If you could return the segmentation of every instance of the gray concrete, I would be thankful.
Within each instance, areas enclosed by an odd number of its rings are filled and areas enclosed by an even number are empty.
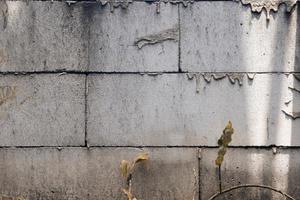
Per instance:
[[[178,41],[172,40],[162,40],[166,37],[174,36],[166,31],[172,29],[178,33],[178,7],[175,5],[165,4],[161,4],[161,14],[156,14],[156,5],[143,2],[133,2],[126,10],[122,9],[116,9],[112,14],[107,7],[90,6],[91,17],[90,26],[89,59],[89,71],[104,71],[108,72],[121,71],[141,72],[148,71],[178,71]],[[139,40],[137,39],[150,36],[153,39],[157,39],[159,43],[146,45],[139,49],[134,42]]]
[[[181,8],[181,60],[182,62],[181,67],[183,71],[230,71],[249,72],[300,71],[299,61],[299,54],[296,54],[300,41],[299,37],[296,36],[299,25],[297,23],[297,8],[290,14],[285,12],[285,6],[280,6],[278,13],[272,13],[269,22],[267,22],[265,13],[259,14],[251,13],[250,6],[242,6],[241,3],[232,1],[219,1],[215,2],[203,1],[195,3],[187,8]]]
[[[272,149],[242,149],[230,149],[228,150],[223,163],[221,173],[222,186],[223,190],[237,185],[246,184],[268,185],[287,193],[297,199],[300,195],[299,185],[300,179],[299,168],[300,160],[299,149],[277,149],[276,154],[274,154]],[[200,183],[201,199],[205,200],[214,194],[219,192],[219,180],[218,171],[214,162],[217,156],[217,149],[202,149],[200,167]],[[221,196],[216,200],[226,199],[231,200],[243,198],[244,199],[265,199],[280,200],[284,199],[281,194],[276,193],[269,190],[256,188],[246,189],[241,188],[241,189],[232,191],[226,195]]]
[[[28,149],[1,149],[0,152],[0,191],[1,195],[14,196],[18,196],[23,195],[26,199],[35,200],[42,199],[46,200],[57,199],[63,200],[88,199],[93,200],[104,199],[109,200],[122,199],[126,199],[121,190],[126,184],[124,178],[120,175],[119,168],[121,159],[132,159],[142,150],[131,148],[93,148],[89,149],[83,148],[68,148],[60,150],[53,148],[30,148]],[[193,198],[194,178],[193,168],[197,171],[198,164],[195,149],[182,149],[144,149],[150,153],[150,162],[146,165],[141,165],[137,167],[133,177],[133,189],[138,199],[152,200],[157,199],[180,200]],[[194,197],[197,198],[198,194]]]
[[[135,2],[126,9],[117,9],[112,13],[108,7],[93,3],[88,3],[80,2],[69,6],[63,2],[52,2],[31,1],[27,3],[23,1],[9,1],[0,5],[3,10],[7,4],[8,13],[6,17],[0,15],[0,27],[1,31],[0,36],[0,71],[24,71],[28,72],[35,71],[48,71],[63,70],[113,72],[142,71],[178,71],[178,42],[179,38],[178,9],[177,5],[161,4],[161,14],[156,14],[156,5],[143,2]],[[153,43],[141,47],[141,43],[137,46],[136,42],[142,39],[148,39],[151,38]]]
[[[133,176],[133,192],[139,200],[206,200],[219,190],[219,177],[215,162],[217,155],[217,141],[228,121],[232,121],[235,131],[231,145],[236,147],[227,151],[221,173],[221,181],[223,189],[242,184],[260,184],[272,186],[286,192],[296,198],[300,197],[300,137],[299,133],[300,127],[300,75],[283,73],[300,71],[299,4],[290,15],[285,12],[285,6],[280,6],[278,13],[272,15],[268,23],[265,14],[252,14],[249,7],[233,1],[197,1],[184,8],[180,2],[160,3],[160,14],[156,13],[158,4],[135,1],[126,8],[126,4],[113,3],[116,8],[111,13],[109,4],[102,6],[100,1],[84,1],[68,4],[64,1],[0,1],[0,200],[24,200],[15,198],[22,195],[27,200],[122,200],[127,198],[120,190],[127,185],[118,168],[122,159],[132,159],[145,148],[150,154],[150,161],[145,165],[138,166]],[[282,195],[266,190],[254,188],[236,190],[216,199],[263,199],[282,200]],[[285,149],[270,149],[267,145],[283,145]],[[185,72],[209,72],[204,74],[196,73],[181,73],[180,68]],[[231,72],[266,72],[256,74]],[[197,146],[205,146],[199,154]],[[16,74],[18,72],[40,72]],[[216,71],[228,73],[211,73]]]
[[[84,145],[85,109],[85,88],[85,75],[76,75],[42,74],[40,75],[0,75],[0,98],[1,102],[0,109],[0,129],[2,130],[0,136],[0,146],[57,146]]]
[[[197,92],[196,78],[190,81],[186,74],[165,74],[156,76],[135,74],[115,75],[88,75],[88,93],[87,102],[88,106],[87,125],[87,137],[89,145],[119,145],[123,146],[132,145],[170,145],[174,146],[189,145],[203,145],[216,146],[223,129],[230,119],[235,129],[232,145],[261,146],[272,144],[290,146],[296,146],[300,144],[300,138],[298,132],[300,124],[298,119],[294,120],[290,117],[284,114],[282,110],[288,113],[299,111],[300,107],[298,93],[292,91],[288,87],[300,88],[300,82],[295,79],[293,75],[287,76],[283,74],[257,74],[252,82],[245,74],[242,87],[238,83],[232,84],[227,77],[219,81],[212,80],[209,84],[200,76]]]
[[[0,26],[0,71],[41,71],[66,70],[85,70],[87,67],[87,42],[88,24],[85,17],[84,8],[81,6],[76,6],[68,7],[67,3],[57,2],[51,3],[50,1],[46,2],[28,1],[7,1],[8,12],[7,21],[7,26],[3,25],[4,18],[1,14],[0,19],[1,23]],[[1,9],[5,6],[5,2],[1,2]]]

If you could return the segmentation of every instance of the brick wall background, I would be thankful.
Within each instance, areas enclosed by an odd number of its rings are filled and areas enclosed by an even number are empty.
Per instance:
[[[250,7],[234,1],[197,1],[185,7],[180,3],[160,3],[160,14],[156,2],[133,1],[127,8],[115,8],[112,13],[108,5],[103,6],[93,1],[68,2],[60,1],[0,1],[0,32],[0,194],[4,196],[23,196],[30,200],[71,199],[107,200],[126,199],[120,189],[126,185],[118,170],[121,159],[133,159],[138,152],[145,150],[151,154],[148,168],[139,167],[133,177],[133,189],[138,199],[193,200],[194,178],[194,168],[197,175],[195,199],[205,200],[219,191],[219,173],[214,163],[218,151],[217,142],[228,120],[232,121],[235,131],[231,145],[226,155],[221,174],[223,188],[241,184],[258,184],[269,185],[288,193],[296,199],[300,197],[300,83],[299,79],[300,71],[300,17],[299,2],[289,14],[283,4],[277,13],[272,12],[268,22],[265,13],[252,13]],[[283,199],[280,194],[263,189],[253,188],[234,191],[218,199]]]

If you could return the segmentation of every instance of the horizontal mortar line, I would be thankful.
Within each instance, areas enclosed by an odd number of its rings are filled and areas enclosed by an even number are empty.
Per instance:
[[[36,2],[60,2],[74,4],[78,2],[89,3],[101,3],[100,0],[96,1],[98,0],[10,0],[8,1],[21,2],[29,2],[27,1]],[[177,1],[172,2],[172,0],[169,0],[169,2],[174,4],[175,3],[187,2],[188,3],[198,2],[205,1],[231,1],[238,2],[238,0],[182,0],[179,2],[175,2]],[[134,2],[138,2],[153,3],[158,2],[161,0],[127,0],[130,1]],[[111,2],[119,3],[122,2],[126,3],[126,0],[115,0]],[[162,3],[164,2],[162,1],[161,1]]]
[[[260,74],[295,74],[300,73],[300,71],[286,71],[288,72],[282,71],[264,71],[260,72],[248,71],[200,71],[180,71],[182,72],[176,71],[122,71],[119,72],[115,71],[110,72],[92,71],[85,71],[65,70],[57,70],[53,71],[22,71],[18,72],[16,71],[12,71],[0,72],[0,75],[25,75],[46,74],[55,74],[59,75],[76,74],[88,75],[97,74],[126,74],[151,75],[173,74],[178,74],[199,73],[213,73],[217,74],[232,73],[241,73],[245,74],[249,73]]]
[[[124,146],[120,145],[90,145],[89,148],[98,148],[96,147],[103,148],[112,148],[110,147],[117,148],[211,148],[216,149],[214,148],[219,148],[219,146],[198,145],[128,145]],[[266,146],[228,146],[228,148],[233,148],[254,149],[252,148],[261,149],[271,149],[275,147],[276,148],[284,149],[288,148],[292,149],[296,149],[300,148],[300,146],[287,146],[277,145],[279,146],[273,145],[270,145]]]
[[[199,148],[216,149],[220,147],[216,146],[198,145],[192,146],[194,145],[186,146],[181,145],[175,146],[171,146],[165,145],[167,146],[161,145],[154,146],[144,145],[128,145],[124,146],[116,145],[102,145],[96,146],[98,145],[88,146],[89,147],[82,145],[83,146],[77,145],[70,145],[66,146],[0,146],[0,150],[3,149],[24,149],[45,148],[49,148],[56,149],[60,150],[66,148],[80,148],[84,149],[103,148],[136,148],[140,149],[145,148],[176,148]],[[269,149],[269,150],[273,148],[284,149],[300,149],[300,146],[282,146],[270,145],[268,146],[228,146],[228,148],[233,149]]]

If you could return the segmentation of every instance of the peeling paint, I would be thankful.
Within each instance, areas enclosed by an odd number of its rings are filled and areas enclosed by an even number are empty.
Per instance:
[[[276,147],[272,147],[272,151],[274,155],[277,154],[277,148]]]
[[[247,76],[249,80],[254,80],[254,79],[256,75],[256,73],[247,73]]]
[[[224,73],[212,73],[206,72],[208,73],[201,73],[204,79],[207,83],[210,83],[213,77],[214,80],[220,80],[226,77],[226,74]]]
[[[195,77],[196,81],[196,92],[199,93],[200,91],[201,74],[202,73],[187,73],[187,76],[189,80],[193,80]]]
[[[3,29],[6,29],[8,20],[8,14],[9,16],[8,10],[8,6],[6,0],[2,0],[1,2],[0,0],[1,15],[2,13],[3,21]]]
[[[175,4],[181,4],[185,7],[189,6],[187,5],[189,4],[193,4],[195,0],[160,0],[160,2],[168,3]]]
[[[287,12],[291,12],[292,8],[293,8],[297,1],[298,0],[241,0],[242,4],[246,5],[250,4],[251,6],[251,11],[261,13],[263,8],[264,10],[265,8],[266,12],[267,20],[271,19],[270,18],[270,13],[272,9],[275,12],[277,12],[280,4],[285,4]]]
[[[162,73],[153,72],[151,73],[147,73],[148,76],[156,76],[164,74]]]
[[[114,12],[114,9],[120,7],[124,9],[128,8],[129,4],[133,2],[133,0],[97,0],[95,1],[101,3],[102,6],[104,6],[108,4],[110,8],[110,11],[113,12]]]
[[[0,105],[1,105],[8,101],[9,100],[14,99],[16,96],[16,86],[0,86]]]
[[[289,89],[295,92],[296,92],[300,93],[300,89],[298,89],[294,87],[288,87]]]
[[[283,103],[286,105],[289,105],[292,101],[293,100],[289,100]]]
[[[57,148],[60,152],[63,148],[64,147],[57,147]]]
[[[300,81],[300,74],[293,74],[294,78],[299,81]]]
[[[194,0],[160,0],[156,2],[155,1],[156,7],[156,12],[159,13],[160,13],[160,5],[163,1],[163,3],[178,4],[182,4],[185,7],[189,6],[187,5],[189,4],[193,4],[194,2]]]
[[[281,111],[287,116],[293,119],[293,120],[297,120],[296,119],[300,118],[300,112],[292,112],[290,113],[284,110]]]
[[[194,74],[196,73],[188,73],[186,74],[189,80],[192,80],[194,78]]]
[[[179,39],[179,28],[177,24],[174,28],[168,29],[158,33],[145,36],[138,38],[135,40],[134,45],[135,45],[140,49],[147,45],[151,45],[164,42],[165,41],[169,40],[178,41]]]
[[[242,86],[243,84],[243,80],[244,74],[242,73],[227,73],[228,78],[231,83],[234,84],[235,84],[237,81],[239,85]]]
[[[70,1],[65,1],[69,7],[70,6],[73,4],[76,4],[78,2],[76,1],[72,1],[68,0]]]
[[[195,77],[196,81],[196,90],[198,94],[200,91],[200,82],[201,76],[202,76],[206,83],[210,83],[212,79],[216,81],[221,80],[227,77],[231,84],[233,84],[238,83],[241,87],[243,84],[243,79],[245,75],[245,73],[222,73],[205,72],[201,73],[187,73],[187,76],[189,80],[193,80]],[[255,76],[255,74],[249,74],[249,76],[247,72],[247,76],[249,80],[253,81]]]

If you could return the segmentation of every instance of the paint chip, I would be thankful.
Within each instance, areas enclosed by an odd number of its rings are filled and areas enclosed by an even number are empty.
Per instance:
[[[287,12],[291,12],[292,9],[295,4],[296,4],[297,0],[241,0],[242,4],[246,5],[249,4],[251,5],[251,11],[261,13],[263,8],[264,10],[265,8],[266,12],[267,20],[271,19],[270,18],[270,13],[272,9],[275,12],[277,12],[280,4],[285,4]]]

